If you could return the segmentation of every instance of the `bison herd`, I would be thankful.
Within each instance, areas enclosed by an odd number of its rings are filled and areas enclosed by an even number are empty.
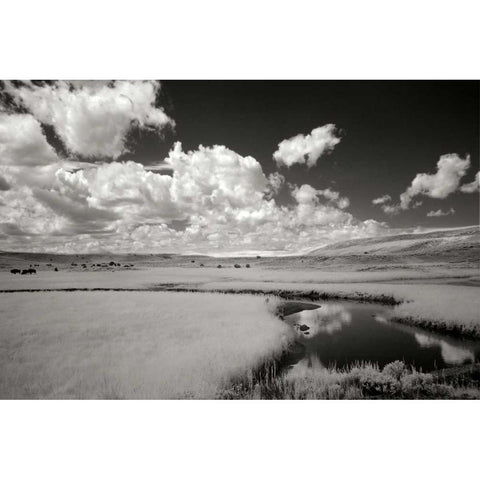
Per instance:
[[[19,274],[23,275],[30,274],[35,274],[37,273],[36,269],[32,268],[27,268],[29,269],[24,269],[22,270],[18,269],[14,269],[10,270],[10,273],[15,274]]]

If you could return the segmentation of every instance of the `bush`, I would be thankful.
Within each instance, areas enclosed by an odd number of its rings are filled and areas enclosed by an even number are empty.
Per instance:
[[[392,377],[396,379],[396,380],[400,380],[402,377],[408,373],[406,365],[401,361],[397,360],[386,365],[385,366],[382,371],[383,373]]]

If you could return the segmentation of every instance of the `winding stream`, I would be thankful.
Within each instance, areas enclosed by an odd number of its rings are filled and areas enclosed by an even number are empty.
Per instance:
[[[435,333],[417,327],[400,324],[390,321],[391,308],[386,306],[348,301],[326,301],[314,304],[301,304],[299,308],[309,308],[284,316],[284,320],[294,328],[296,333],[296,342],[292,351],[285,355],[281,362],[281,367],[299,373],[305,370],[333,366],[341,368],[360,362],[373,362],[381,367],[395,360],[401,360],[419,370],[427,372],[443,368],[463,365],[480,361],[480,341],[476,340],[454,338],[444,334]]]

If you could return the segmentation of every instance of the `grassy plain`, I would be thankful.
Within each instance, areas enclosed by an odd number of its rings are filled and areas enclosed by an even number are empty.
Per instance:
[[[392,303],[395,320],[435,329],[480,337],[480,255],[478,226],[439,233],[345,242],[320,249],[311,255],[294,257],[217,258],[194,255],[64,255],[0,252],[0,391],[0,396],[28,398],[180,398],[184,397],[213,398],[233,378],[251,377],[256,368],[280,354],[289,341],[289,330],[272,313],[263,296],[217,295],[208,292],[246,293],[306,297],[336,297]],[[12,275],[10,269],[33,266],[38,272],[34,275]],[[202,294],[164,292],[169,289],[192,290]]]
[[[292,338],[287,326],[274,316],[264,298],[259,297],[186,293],[152,292],[43,292],[0,294],[0,398],[214,398],[219,389],[233,377],[242,377],[266,361],[279,356]]]

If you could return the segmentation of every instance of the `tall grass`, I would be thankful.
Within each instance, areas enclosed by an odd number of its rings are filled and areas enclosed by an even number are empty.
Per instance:
[[[244,376],[281,354],[290,341],[291,330],[269,311],[270,306],[263,297],[155,292],[50,292],[46,293],[18,293],[0,294],[0,398],[214,398],[219,388],[231,378]]]
[[[260,376],[255,382],[250,378],[235,382],[226,387],[218,396],[223,399],[370,399],[446,399],[465,398],[476,399],[480,398],[480,385],[475,376],[476,370],[472,369],[472,376],[466,375],[448,382],[438,376],[419,372],[409,368],[402,361],[396,361],[386,365],[382,370],[376,365],[368,363],[357,364],[345,369],[326,368],[310,369],[300,375],[287,373],[279,376]]]

